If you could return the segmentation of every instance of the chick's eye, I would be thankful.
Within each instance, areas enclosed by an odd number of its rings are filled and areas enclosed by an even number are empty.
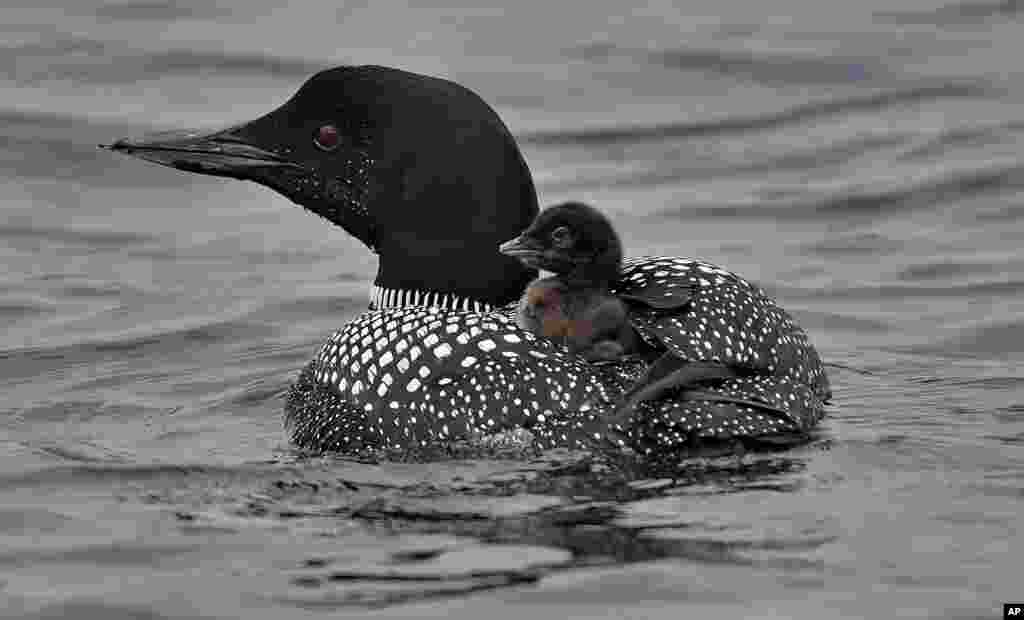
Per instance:
[[[557,243],[561,243],[569,240],[570,236],[570,232],[568,228],[569,227],[561,226],[552,231],[551,235],[551,239]]]
[[[320,149],[324,151],[332,151],[340,146],[341,140],[341,135],[337,128],[333,125],[328,124],[320,127],[317,131],[313,140],[315,145]]]

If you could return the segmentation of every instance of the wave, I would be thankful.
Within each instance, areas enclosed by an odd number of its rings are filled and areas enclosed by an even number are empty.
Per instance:
[[[94,15],[105,20],[126,21],[152,21],[163,22],[180,19],[202,19],[206,20],[225,15],[230,13],[211,2],[184,2],[180,0],[165,0],[154,2],[121,2],[104,4],[96,8]]]
[[[791,308],[799,318],[800,322],[806,326],[814,326],[815,329],[830,332],[834,330],[854,332],[859,334],[872,333],[888,333],[894,329],[893,325],[881,320],[849,314],[819,310],[802,309],[797,312],[795,308]],[[793,299],[786,292],[785,297],[787,301]],[[855,372],[864,373],[862,369],[854,369]]]
[[[52,316],[58,314],[58,309],[56,305],[51,303],[21,301],[6,299],[0,302],[0,318],[12,321],[16,321],[20,319],[38,317],[42,315]]]
[[[973,263],[955,262],[947,259],[939,258],[933,261],[912,264],[905,268],[898,276],[902,279],[908,281],[948,281],[954,278],[966,276],[989,275],[1001,271],[1004,266],[991,263]]]
[[[97,148],[97,143],[109,141],[112,136],[130,135],[150,131],[154,128],[98,121],[83,110],[83,115],[62,114],[15,108],[0,109],[0,159],[6,166],[3,176],[11,178],[70,182],[95,186],[123,186],[135,183],[150,185],[178,181],[162,175],[143,173],[113,177],[110,173],[112,158]]]
[[[305,78],[314,73],[332,67],[335,63],[330,63],[260,54],[222,53],[205,52],[190,50],[171,50],[166,52],[150,54],[144,61],[145,69],[165,73],[174,73],[193,74],[197,72],[211,72],[264,74],[278,77]]]
[[[989,97],[996,93],[993,89],[980,83],[964,82],[947,82],[910,88],[887,90],[868,95],[801,104],[778,112],[752,117],[735,117],[692,123],[671,123],[622,127],[600,127],[571,131],[543,131],[521,134],[517,137],[524,144],[543,147],[616,145],[622,143],[656,141],[755,131],[802,123],[810,120],[856,112],[873,111],[890,107],[940,99]]]
[[[706,49],[685,47],[663,50],[642,50],[620,47],[614,44],[605,43],[588,45],[570,52],[569,56],[578,56],[589,61],[604,60],[617,55],[682,71],[695,71],[740,78],[760,83],[819,84],[865,82],[885,72],[885,68],[879,64],[878,58],[845,58],[833,55],[828,56],[761,51],[753,52],[742,50]]]
[[[1008,368],[1019,367],[1020,362],[1024,360],[1024,320],[987,320],[974,326],[959,329],[954,337],[936,342],[912,347],[913,352],[944,356],[991,358],[995,356],[1005,360]]]
[[[978,147],[992,145],[1007,139],[1011,134],[1024,130],[1024,123],[1016,122],[1001,123],[966,127],[960,127],[944,131],[932,138],[916,146],[899,157],[900,160],[922,160],[941,155],[951,147]]]
[[[822,146],[806,148],[795,148],[786,152],[766,154],[751,162],[732,165],[726,162],[719,165],[696,164],[691,160],[668,162],[651,156],[647,161],[656,168],[652,170],[623,169],[618,164],[599,174],[577,174],[571,179],[560,178],[542,181],[539,185],[546,191],[558,192],[599,187],[646,187],[672,183],[692,179],[705,179],[711,176],[726,175],[732,177],[747,173],[795,171],[802,172],[816,168],[841,165],[884,149],[898,147],[909,142],[914,136],[903,133],[891,133],[835,141]],[[637,161],[643,161],[637,156]]]
[[[999,0],[995,1],[976,1],[956,3],[945,5],[931,11],[894,11],[876,12],[873,16],[877,22],[904,25],[918,24],[949,25],[970,24],[991,19],[1015,19],[1024,9],[1024,4],[1018,0]]]
[[[850,299],[858,300],[875,299],[960,298],[1004,297],[1011,298],[1024,294],[1024,279],[1007,279],[994,278],[973,280],[964,282],[945,282],[928,284],[894,283],[867,283],[859,285],[830,287],[824,294],[819,288],[798,289],[793,287],[783,288],[786,299],[819,299],[825,297],[831,300]]]
[[[47,128],[59,130],[70,129],[81,122],[81,117],[37,110],[9,109],[0,109],[0,127],[3,127],[3,135],[12,135],[12,129],[16,127],[26,127],[32,130],[40,128]]]
[[[855,231],[847,233],[842,233],[819,241],[815,241],[804,246],[804,251],[809,255],[842,256],[851,256],[892,252],[897,252],[903,249],[904,243],[875,231]]]
[[[137,359],[161,359],[176,356],[188,357],[198,350],[239,345],[249,342],[261,342],[271,339],[275,334],[275,329],[267,325],[242,319],[203,322],[162,329],[154,324],[130,333],[61,344],[0,350],[0,375],[11,382],[23,378],[32,378],[54,370],[112,362],[127,362]]]
[[[289,79],[305,78],[336,63],[252,52],[248,53],[184,49],[148,51],[124,44],[77,37],[62,37],[5,48],[6,54],[0,54],[0,68],[14,81],[22,85],[61,80],[69,80],[79,84],[133,84],[140,80],[176,74],[193,76],[197,73],[265,75]]]
[[[86,246],[91,249],[121,249],[127,246],[142,245],[158,241],[158,237],[144,233],[92,230],[90,231],[28,225],[24,224],[2,224],[0,228],[0,239],[24,239],[44,241],[57,241],[62,243]]]
[[[739,204],[708,204],[686,205],[661,212],[665,215],[688,218],[696,216],[711,217],[768,217],[780,219],[799,219],[819,217],[884,217],[894,213],[933,208],[936,204],[950,204],[966,198],[1024,189],[1024,165],[1008,165],[979,169],[960,170],[938,175],[931,179],[885,188],[868,187],[860,183],[834,191],[823,190],[816,196],[814,190],[794,187],[791,192],[774,189],[771,196],[761,200],[756,196]]]
[[[168,481],[190,479],[208,480],[259,479],[268,473],[281,472],[280,468],[262,464],[244,464],[236,466],[173,464],[139,464],[123,465],[115,463],[63,465],[16,475],[0,475],[0,488],[6,489],[52,485],[61,486],[92,483],[103,484],[139,481]]]

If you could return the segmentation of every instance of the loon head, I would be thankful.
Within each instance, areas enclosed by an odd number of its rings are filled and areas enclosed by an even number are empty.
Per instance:
[[[175,131],[119,140],[107,148],[189,172],[254,181],[273,189],[307,209],[342,227],[380,255],[375,286],[388,291],[416,291],[492,305],[504,304],[516,299],[537,272],[499,251],[498,244],[523,230],[539,212],[531,174],[512,136],[497,114],[477,94],[453,82],[376,65],[332,68],[312,76],[285,104],[255,120],[216,131]]]
[[[572,284],[607,286],[618,278],[623,256],[621,241],[610,221],[601,212],[586,204],[575,202],[567,202],[545,209],[521,235],[499,246],[502,253],[517,258],[527,266],[553,272]]]

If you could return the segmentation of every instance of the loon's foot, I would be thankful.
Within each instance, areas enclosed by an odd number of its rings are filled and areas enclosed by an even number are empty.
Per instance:
[[[670,353],[665,353],[662,357],[655,361],[645,374],[624,396],[622,401],[608,419],[609,425],[613,428],[617,427],[625,428],[639,403],[650,400],[654,400],[673,390],[693,388],[697,388],[710,381],[717,381],[737,378],[741,376],[735,369],[717,362],[693,362],[682,359]]]

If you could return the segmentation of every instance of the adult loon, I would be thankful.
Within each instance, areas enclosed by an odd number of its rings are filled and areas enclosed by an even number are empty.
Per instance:
[[[528,266],[552,272],[556,276],[535,280],[528,286],[517,307],[517,325],[538,335],[563,342],[571,352],[591,361],[613,361],[625,355],[640,352],[641,338],[630,325],[628,308],[623,300],[610,293],[610,285],[619,278],[623,252],[620,238],[609,220],[593,207],[581,203],[569,202],[546,208],[520,237],[502,244],[500,252],[517,258]]]
[[[590,446],[606,439],[644,453],[669,453],[695,441],[746,438],[771,441],[800,440],[821,419],[830,391],[821,361],[802,330],[770,298],[740,276],[702,261],[673,257],[627,259],[612,292],[644,301],[647,307],[630,317],[643,336],[681,359],[742,369],[741,376],[684,398],[668,397],[640,402],[631,418],[611,429],[607,414],[630,387],[630,374],[588,364],[560,346],[517,327],[511,306],[537,272],[498,251],[498,245],[522,232],[539,213],[532,177],[514,139],[496,113],[476,93],[450,81],[377,66],[353,66],[325,70],[313,76],[282,106],[251,122],[212,132],[178,131],[120,140],[108,148],[185,171],[254,181],[271,188],[348,231],[380,256],[370,309],[333,334],[299,375],[285,402],[285,425],[295,445],[315,450],[353,452],[435,445],[527,428],[537,448]]]

